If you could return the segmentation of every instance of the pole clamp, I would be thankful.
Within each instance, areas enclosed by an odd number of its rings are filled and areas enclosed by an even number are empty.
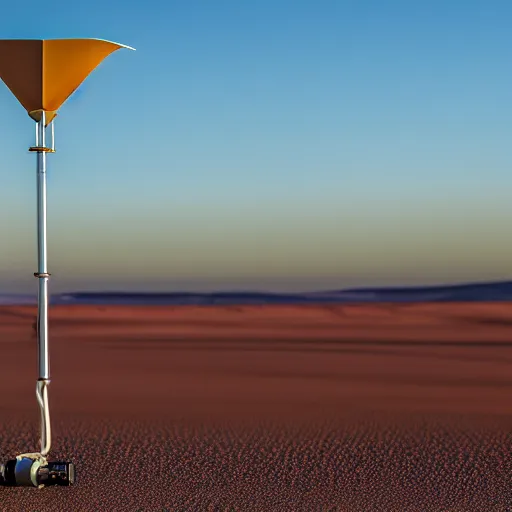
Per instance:
[[[55,153],[55,151],[54,149],[43,146],[34,146],[29,148],[29,152],[48,153]]]
[[[52,275],[49,273],[34,273],[34,277],[39,278],[48,278]]]

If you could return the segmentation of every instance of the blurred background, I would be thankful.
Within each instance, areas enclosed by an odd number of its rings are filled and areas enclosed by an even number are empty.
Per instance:
[[[234,0],[76,2],[56,1],[44,11],[33,0],[5,4],[0,21],[1,38],[99,37],[134,46],[137,52],[119,51],[107,59],[63,106],[55,123],[57,154],[49,157],[48,194],[48,245],[52,292],[86,290],[233,290],[301,291],[360,286],[419,284],[509,279],[512,248],[510,232],[512,169],[512,70],[510,62],[512,4],[508,2],[375,0],[272,1],[242,2]],[[0,86],[0,146],[0,292],[9,293],[35,292],[36,242],[35,157],[26,151],[33,142],[34,123],[2,82]]]

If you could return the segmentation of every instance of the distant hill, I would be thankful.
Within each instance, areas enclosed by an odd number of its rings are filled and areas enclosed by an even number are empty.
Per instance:
[[[27,295],[5,294],[0,294],[0,306],[5,305],[29,305],[33,304],[37,302],[37,295]]]
[[[437,286],[408,287],[360,288],[333,291],[296,293],[234,292],[194,293],[181,292],[165,293],[89,292],[68,293],[51,296],[51,304],[86,304],[153,305],[237,305],[292,304],[392,302],[399,303],[430,302],[471,302],[512,301],[512,281],[505,282],[479,283]],[[36,296],[0,295],[0,304],[30,304],[36,302]]]

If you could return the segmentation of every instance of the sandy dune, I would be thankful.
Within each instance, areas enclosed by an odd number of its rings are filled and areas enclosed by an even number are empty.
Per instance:
[[[73,489],[0,489],[0,511],[199,510],[496,511],[512,511],[512,304],[460,304],[198,307],[132,307],[60,306],[52,308],[50,317],[51,371],[50,397],[55,426],[54,457],[69,456],[77,463],[78,481]],[[0,455],[3,459],[36,446],[38,413],[34,393],[36,374],[36,347],[33,329],[34,307],[0,307],[0,427]]]

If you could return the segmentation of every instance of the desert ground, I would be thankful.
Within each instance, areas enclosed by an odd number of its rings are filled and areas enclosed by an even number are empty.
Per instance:
[[[9,512],[174,511],[433,511],[512,512],[512,303],[467,303],[463,304],[413,304],[205,307],[182,306],[166,307],[54,306],[50,313],[51,384],[49,389],[53,424],[52,459],[65,458],[75,462],[78,476],[74,488],[0,488],[0,510]],[[0,461],[37,448],[39,414],[35,396],[37,357],[33,307],[3,306],[0,311]]]

